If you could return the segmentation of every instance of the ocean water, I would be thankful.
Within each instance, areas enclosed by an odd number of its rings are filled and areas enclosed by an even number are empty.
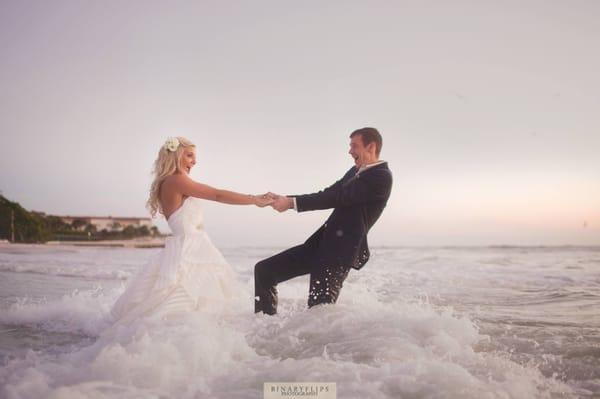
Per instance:
[[[108,336],[101,334],[108,324],[108,312],[129,277],[159,249],[2,246],[0,250],[0,398],[263,398],[263,382],[336,382],[338,398],[600,398],[600,247],[373,248],[372,260],[360,271],[351,270],[337,304],[306,309],[307,275],[279,285],[280,313],[273,317],[253,314],[253,264],[277,252],[280,248],[229,248],[222,251],[244,284],[239,298],[220,314],[198,312],[166,322],[142,321]]]

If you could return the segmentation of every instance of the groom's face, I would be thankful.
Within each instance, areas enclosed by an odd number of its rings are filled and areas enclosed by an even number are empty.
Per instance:
[[[368,146],[365,146],[360,134],[357,134],[351,137],[350,144],[350,148],[349,153],[353,158],[356,166],[359,167],[373,162],[373,157],[371,145],[372,143]]]

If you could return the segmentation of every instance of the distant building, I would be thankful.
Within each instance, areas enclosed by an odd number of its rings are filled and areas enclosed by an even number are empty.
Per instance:
[[[84,230],[86,225],[89,224],[94,225],[98,231],[104,230],[111,231],[121,231],[127,227],[132,226],[137,228],[145,226],[149,229],[153,226],[151,218],[123,217],[115,217],[109,216],[105,217],[93,216],[57,216],[64,222],[73,225],[73,222],[77,221],[78,227],[77,225],[78,230]]]

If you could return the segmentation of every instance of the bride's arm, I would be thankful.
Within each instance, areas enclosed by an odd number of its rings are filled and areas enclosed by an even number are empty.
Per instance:
[[[232,191],[214,188],[208,185],[196,182],[188,177],[183,175],[178,175],[176,178],[176,184],[179,192],[187,196],[191,196],[203,199],[210,200],[222,203],[237,205],[255,205],[263,207],[272,203],[272,199],[260,196],[239,193]]]

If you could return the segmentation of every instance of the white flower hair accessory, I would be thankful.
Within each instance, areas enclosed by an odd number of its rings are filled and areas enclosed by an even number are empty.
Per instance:
[[[180,144],[179,140],[178,139],[174,137],[171,137],[167,139],[163,147],[166,150],[171,152],[175,152],[179,146]]]

